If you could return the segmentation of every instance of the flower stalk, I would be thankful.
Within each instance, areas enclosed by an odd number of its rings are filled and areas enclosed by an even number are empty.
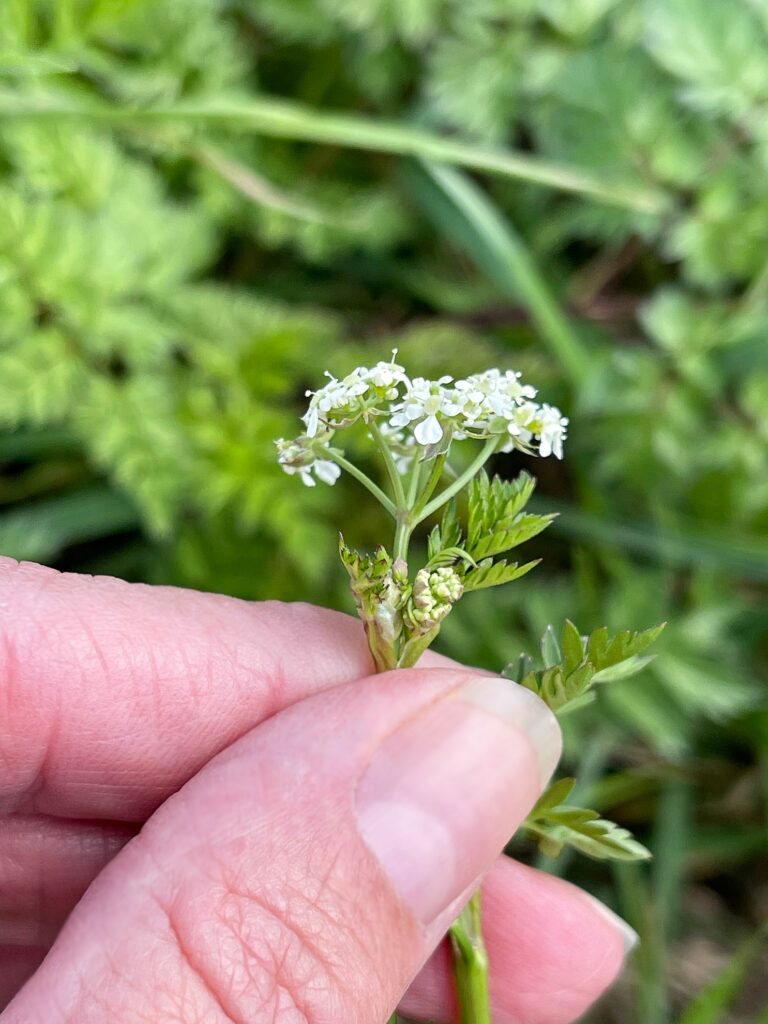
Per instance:
[[[482,933],[480,892],[473,895],[455,923],[451,926],[450,933],[457,996],[462,1024],[492,1024],[488,982],[488,959]]]

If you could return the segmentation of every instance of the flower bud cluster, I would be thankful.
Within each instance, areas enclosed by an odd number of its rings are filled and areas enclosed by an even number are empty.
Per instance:
[[[408,610],[408,617],[416,627],[425,632],[435,628],[449,613],[453,604],[458,601],[463,592],[463,585],[457,572],[452,567],[442,567],[431,570],[423,567],[416,575]]]
[[[552,455],[562,459],[568,421],[555,406],[535,402],[536,388],[521,382],[519,372],[493,369],[458,380],[446,375],[434,380],[408,376],[403,366],[395,362],[396,349],[390,361],[382,361],[371,367],[358,367],[340,381],[328,374],[329,382],[317,391],[307,393],[310,404],[303,418],[305,433],[294,441],[278,440],[278,461],[288,473],[298,473],[305,484],[314,485],[312,474],[332,484],[339,475],[334,463],[330,462],[317,450],[331,443],[335,432],[361,420],[377,430],[391,451],[399,473],[406,473],[414,457],[432,458],[448,450],[453,440],[498,438],[500,452],[516,448],[545,457]]]

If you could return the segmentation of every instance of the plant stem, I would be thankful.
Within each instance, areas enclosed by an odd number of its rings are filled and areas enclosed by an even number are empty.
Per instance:
[[[430,475],[416,505],[413,510],[414,516],[418,517],[439,483],[443,473],[447,457],[447,453],[443,453],[435,458]]]
[[[409,510],[413,509],[416,501],[422,470],[422,465],[418,458],[414,456],[414,460],[409,481],[409,485],[407,502],[407,506]]]
[[[498,447],[500,441],[500,437],[492,437],[487,440],[481,451],[466,470],[450,485],[441,492],[430,502],[426,505],[417,519],[415,525],[426,519],[467,485],[472,478],[476,475]]]
[[[347,460],[335,449],[319,446],[314,450],[329,460],[333,461],[356,479],[377,499],[393,518],[397,517],[397,508],[388,496],[364,473],[352,463]]]
[[[480,894],[479,890],[472,897],[450,930],[453,958],[453,969],[462,1024],[492,1024],[492,1020],[488,987],[488,960],[482,936]]]
[[[405,494],[401,477],[393,458],[392,453],[383,436],[379,427],[373,417],[368,424],[371,434],[384,460],[393,490],[394,499],[399,509],[405,508]]]
[[[393,547],[393,559],[407,562],[408,547],[412,530],[409,518],[398,518]]]
[[[110,125],[171,123],[247,129],[259,135],[335,145],[370,151],[385,152],[463,166],[475,170],[534,182],[541,185],[592,197],[601,201],[653,214],[662,212],[670,206],[668,195],[643,183],[615,183],[603,180],[577,167],[553,162],[530,154],[484,146],[430,133],[408,124],[378,121],[345,113],[332,113],[286,101],[250,96],[244,98],[224,97],[140,107],[118,106],[55,94],[22,96],[0,88],[0,117],[24,119],[75,119],[79,122],[88,119]]]
[[[401,506],[396,515],[397,524],[393,547],[393,556],[394,560],[401,559],[407,563],[408,547],[412,533],[417,521],[413,513],[413,508],[415,504],[422,472],[421,464],[415,457],[409,480],[407,497],[404,497]]]

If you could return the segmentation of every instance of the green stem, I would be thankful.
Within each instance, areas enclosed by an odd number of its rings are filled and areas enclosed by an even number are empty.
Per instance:
[[[416,525],[429,517],[438,509],[463,489],[479,471],[498,447],[500,442],[500,437],[492,437],[487,440],[481,451],[466,470],[450,485],[441,492],[431,501],[426,505],[416,520]]]
[[[413,509],[417,497],[422,471],[422,465],[417,456],[414,456],[413,466],[411,472],[408,491],[407,506],[409,510]]]
[[[415,504],[422,473],[422,465],[415,457],[411,471],[408,488],[408,495],[404,499],[404,503],[397,515],[397,524],[393,548],[393,558],[407,562],[409,542],[414,528],[417,522],[412,510]]]
[[[393,560],[399,559],[407,563],[408,549],[411,534],[413,529],[410,523],[410,518],[402,517],[398,519],[393,546]]]
[[[382,505],[393,517],[397,517],[397,508],[388,496],[364,473],[352,463],[345,459],[337,450],[325,447],[319,446],[314,449],[317,453],[334,462],[360,482]]]
[[[447,457],[447,453],[443,453],[434,460],[432,469],[430,475],[424,488],[413,511],[414,516],[418,517],[439,483],[443,473]]]
[[[382,455],[390,480],[396,505],[400,509],[405,508],[405,494],[401,476],[397,469],[391,450],[387,444],[375,419],[371,418],[368,424],[371,434]]]
[[[140,124],[164,122],[248,129],[259,135],[343,146],[355,149],[392,153],[467,167],[476,170],[524,180],[649,213],[659,213],[669,206],[669,199],[664,193],[641,184],[615,184],[602,180],[579,168],[549,161],[533,155],[484,146],[436,135],[406,124],[378,121],[355,115],[322,111],[294,103],[262,97],[224,97],[135,108],[117,106],[51,93],[43,95],[21,95],[0,89],[0,116],[27,119],[38,118],[92,120],[108,124]]]
[[[450,934],[453,953],[453,970],[462,1024],[492,1024],[488,984],[488,960],[482,936],[480,895],[479,891],[474,894],[465,908],[451,927]]]

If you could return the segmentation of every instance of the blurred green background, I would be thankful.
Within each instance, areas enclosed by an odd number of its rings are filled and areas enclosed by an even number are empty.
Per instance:
[[[466,373],[494,365],[520,369],[573,420],[566,461],[527,464],[539,477],[538,508],[562,513],[553,528],[527,547],[545,561],[533,576],[500,592],[469,597],[447,623],[442,649],[467,662],[498,668],[568,614],[584,630],[670,624],[648,671],[603,693],[597,705],[568,722],[566,766],[583,780],[577,796],[633,830],[655,851],[652,864],[614,869],[562,857],[548,867],[591,888],[632,922],[644,938],[626,977],[587,1019],[595,1024],[705,1024],[768,1021],[767,964],[758,929],[768,914],[768,182],[768,0],[3,0],[0,23],[0,552],[69,569],[216,590],[251,598],[301,597],[350,609],[335,551],[338,526],[360,547],[386,538],[349,481],[308,491],[275,466],[272,439],[296,434],[305,388],[399,346],[401,359],[418,374]],[[509,476],[527,460],[507,455],[494,468]]]

